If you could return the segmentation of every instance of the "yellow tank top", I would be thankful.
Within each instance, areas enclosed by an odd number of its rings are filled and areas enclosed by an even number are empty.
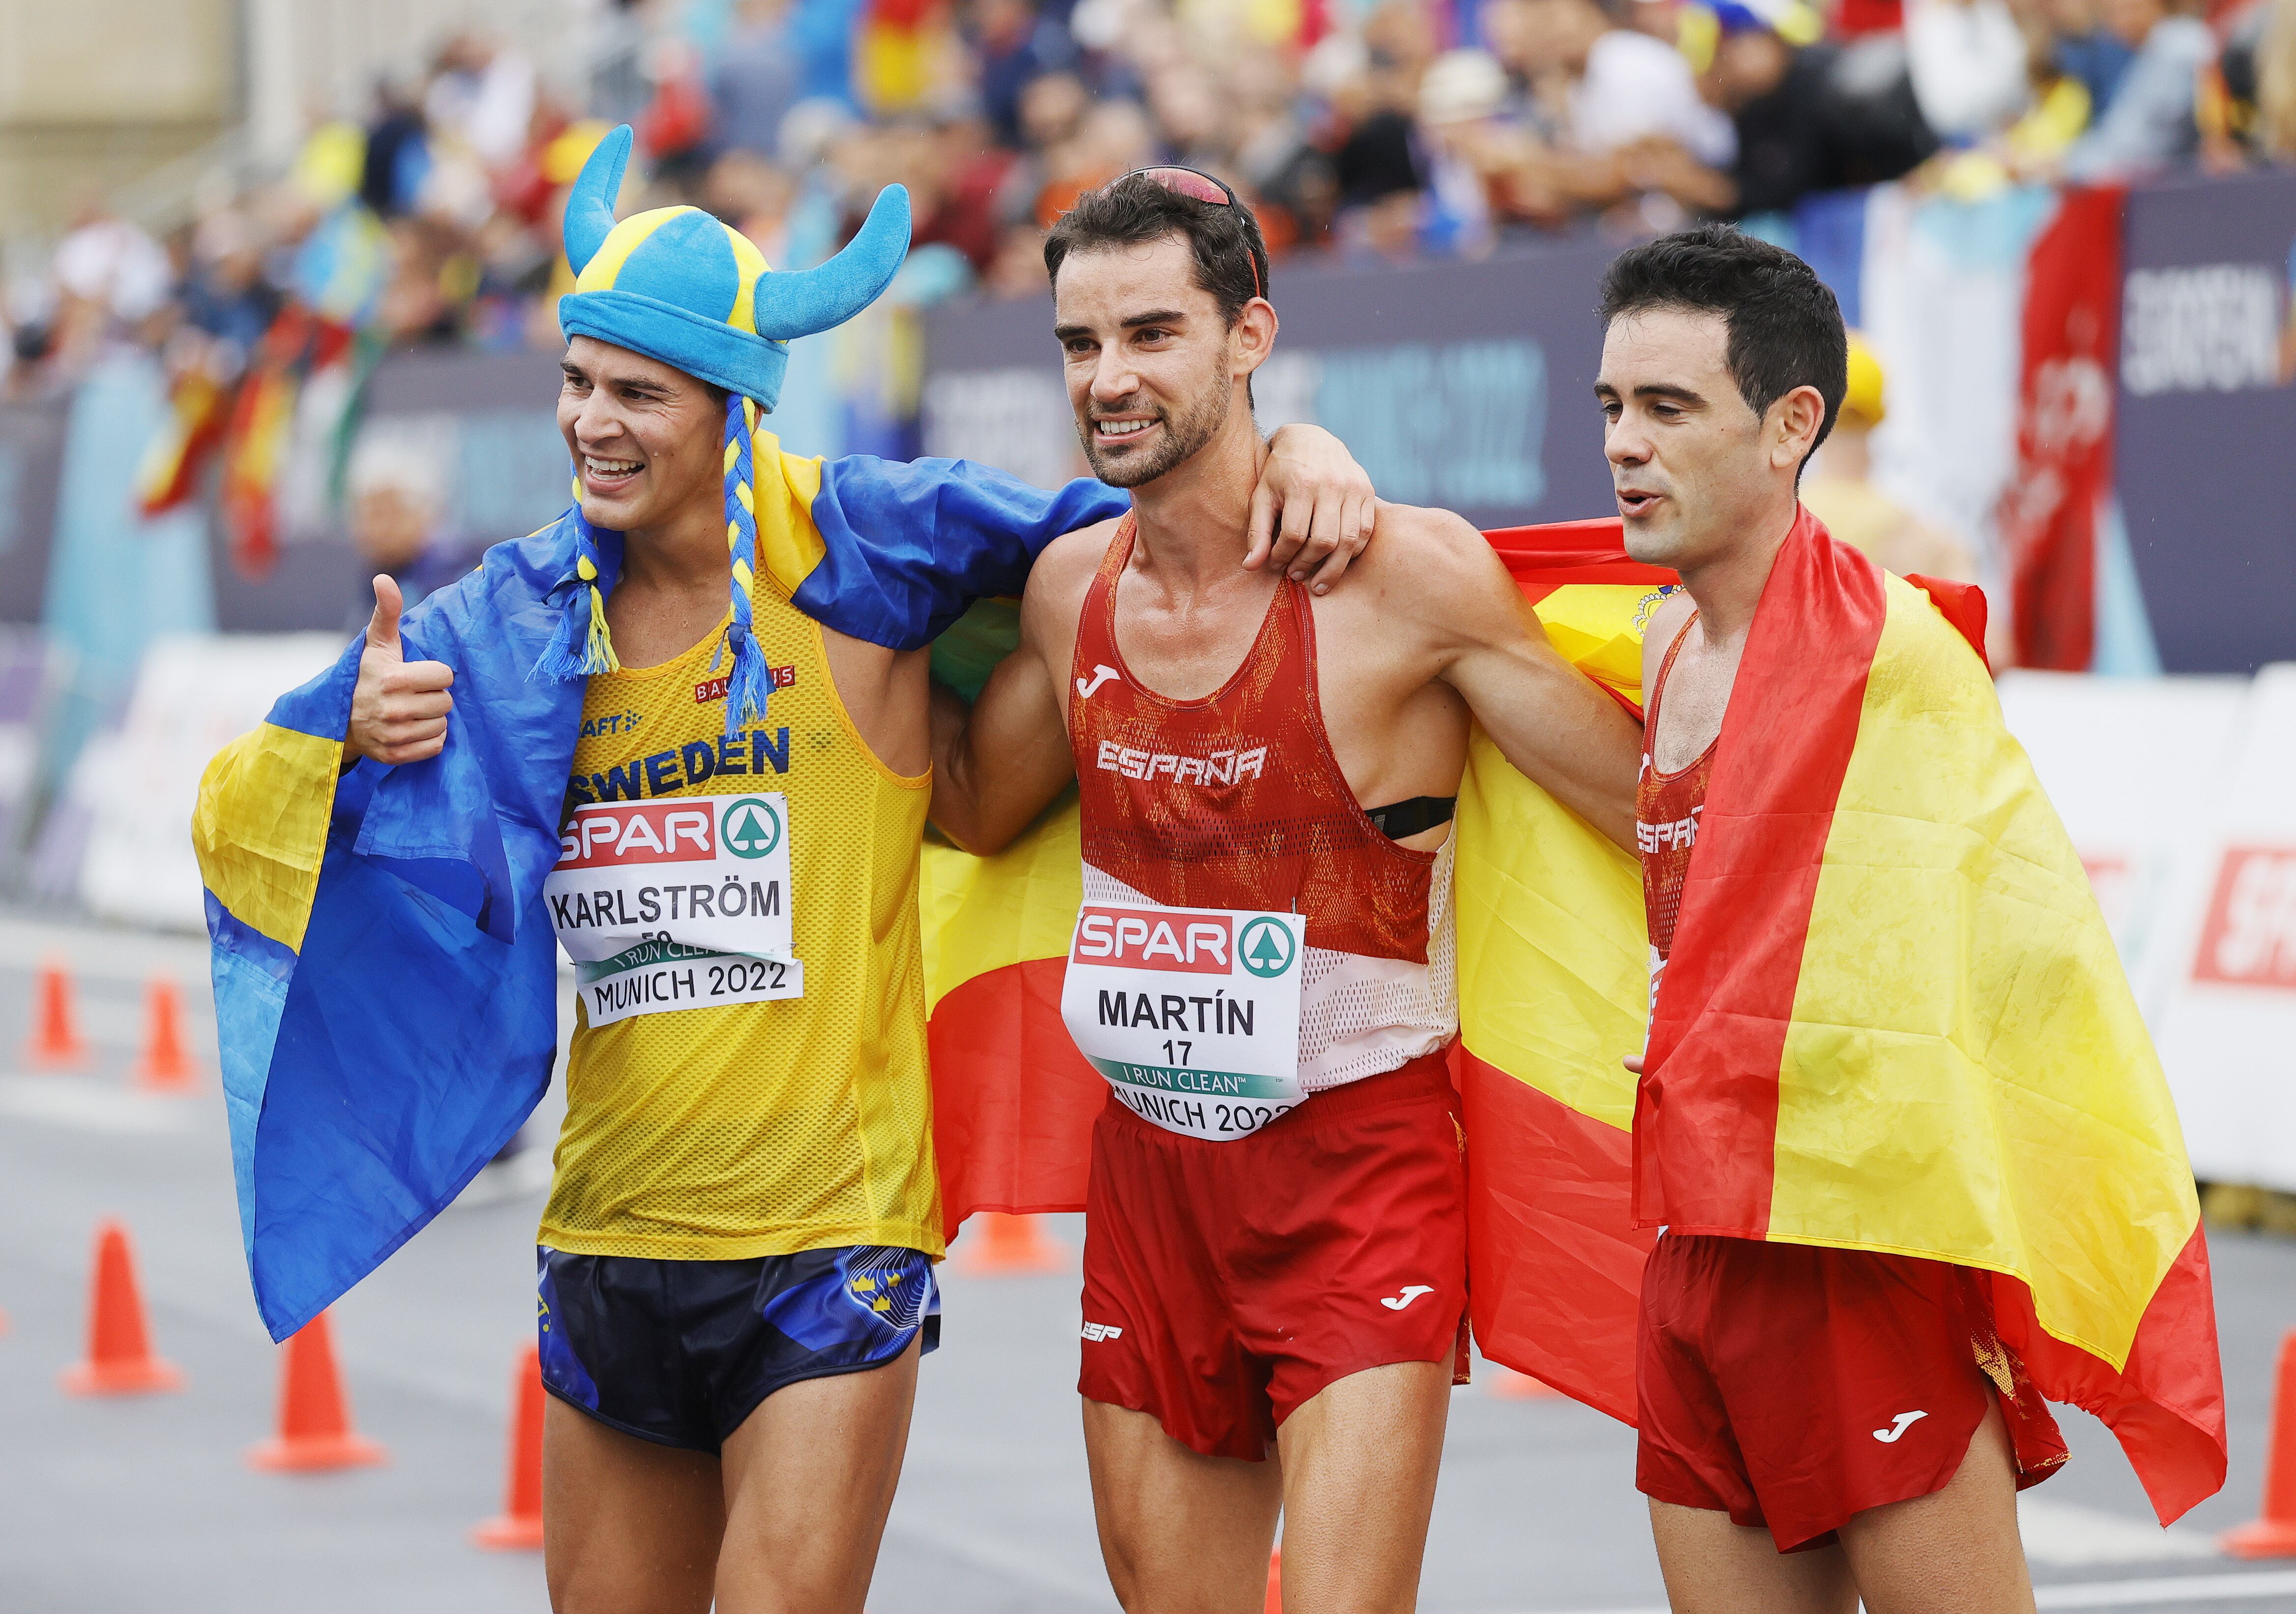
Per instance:
[[[919,858],[931,778],[892,774],[862,742],[833,687],[818,627],[763,581],[753,591],[754,632],[775,679],[763,725],[741,742],[723,742],[724,683],[709,671],[719,634],[660,667],[594,675],[588,682],[570,801],[780,791],[788,798],[791,947],[803,969],[803,997],[644,1014],[593,1027],[578,1010],[567,1075],[568,1108],[539,1242],[558,1251],[675,1259],[735,1259],[863,1243],[942,1252],[931,1110],[918,910]]]

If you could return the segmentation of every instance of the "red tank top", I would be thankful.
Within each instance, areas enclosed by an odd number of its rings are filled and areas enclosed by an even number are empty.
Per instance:
[[[1144,687],[1131,675],[1116,642],[1116,588],[1135,546],[1136,518],[1126,515],[1083,602],[1073,661],[1069,726],[1080,792],[1082,855],[1086,866],[1162,906],[1301,913],[1308,948],[1423,964],[1429,959],[1431,877],[1440,854],[1398,847],[1363,813],[1330,746],[1317,697],[1315,627],[1308,592],[1284,578],[1240,668],[1209,697],[1173,700]]]
[[[1693,851],[1718,737],[1685,768],[1669,774],[1658,770],[1652,759],[1665,683],[1696,613],[1694,610],[1669,648],[1651,692],[1636,797],[1636,836],[1640,854],[1649,940],[1656,959],[1662,963],[1669,955],[1685,878]]]

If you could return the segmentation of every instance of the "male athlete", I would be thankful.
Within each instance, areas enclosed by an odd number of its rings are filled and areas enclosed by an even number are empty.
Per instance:
[[[1081,792],[1084,903],[1066,969],[1062,1014],[1079,1048],[1112,1086],[1092,1137],[1079,1388],[1100,1534],[1118,1598],[1129,1610],[1257,1610],[1280,1509],[1287,1609],[1406,1610],[1414,1603],[1466,1305],[1464,1148],[1444,1055],[1457,1029],[1449,830],[1472,721],[1566,804],[1625,844],[1636,738],[1630,719],[1556,655],[1482,535],[1452,514],[1386,505],[1347,589],[1324,597],[1230,563],[1263,456],[1248,391],[1277,334],[1257,223],[1221,185],[1185,169],[1133,174],[1079,200],[1046,243],[1070,396],[1092,467],[1134,495],[1133,514],[1057,539],[1041,556],[1023,597],[1021,647],[993,673],[968,718],[953,696],[936,699],[933,819],[962,847],[986,853],[1007,844],[1074,778]]]
[[[1677,570],[1685,588],[1654,613],[1644,643],[1647,740],[1637,803],[1655,1007],[1635,1119],[1636,1219],[1661,1231],[1644,1272],[1637,1351],[1639,1477],[1677,1614],[2008,1614],[2034,1609],[2013,1498],[2067,1456],[2043,1396],[2078,1397],[2117,1425],[2167,1519],[2222,1480],[2221,1401],[2196,1217],[2167,1092],[2071,849],[2000,720],[1980,660],[1981,606],[1960,586],[1889,579],[1797,506],[1799,473],[1830,428],[1846,386],[1846,335],[1833,295],[1792,254],[1714,226],[1623,253],[1605,277],[1599,399],[1628,554]],[[2110,1291],[2124,1297],[2094,1326],[2068,1326]]]
[[[1051,496],[965,464],[799,460],[756,425],[777,395],[788,339],[847,318],[882,290],[906,244],[898,194],[837,260],[804,274],[772,274],[742,239],[692,208],[613,219],[627,130],[594,156],[570,201],[566,240],[581,278],[561,310],[569,340],[557,418],[578,471],[577,510],[406,617],[405,636],[442,655],[409,660],[387,577],[348,691],[343,787],[373,792],[366,831],[328,849],[331,871],[373,846],[396,786],[489,778],[511,866],[546,874],[478,904],[482,925],[515,905],[551,925],[577,966],[579,1003],[554,1186],[539,1233],[547,1581],[559,1610],[859,1612],[902,1460],[920,1351],[935,1344],[940,1219],[933,1162],[916,899],[929,775],[926,641],[972,596],[1017,587],[1029,554],[1056,532],[1123,507],[1122,497],[1087,482]],[[1318,433],[1294,473],[1279,569],[1343,563],[1342,506],[1369,502],[1360,473]],[[214,887],[255,836],[202,835]],[[470,883],[400,856],[390,864],[451,902]],[[391,1145],[398,1170],[441,1173],[413,1133]],[[226,803],[253,753],[219,759],[210,790]],[[287,1107],[291,1083],[274,1064],[273,1109]],[[517,652],[488,672],[494,640]],[[1327,542],[1312,541],[1319,491]]]

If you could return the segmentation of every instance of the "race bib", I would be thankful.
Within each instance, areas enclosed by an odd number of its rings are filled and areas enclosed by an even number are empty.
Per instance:
[[[576,967],[578,984],[590,1025],[603,1025],[637,1014],[803,996],[802,965],[792,957],[788,808],[783,794],[742,794],[586,804],[576,809],[562,835],[562,857],[545,880],[544,895],[559,940]]]
[[[1079,911],[1062,987],[1062,1018],[1081,1052],[1110,1083],[1118,1099],[1143,1118],[1172,1132],[1218,1142],[1247,1136],[1307,1099],[1298,1073],[1304,919],[1292,913],[1086,905]]]

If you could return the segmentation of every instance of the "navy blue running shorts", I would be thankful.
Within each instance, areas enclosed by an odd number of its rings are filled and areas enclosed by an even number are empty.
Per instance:
[[[892,1361],[920,1338],[923,1352],[938,1346],[939,1305],[931,1259],[914,1249],[850,1246],[742,1260],[668,1260],[538,1250],[538,1342],[543,1384],[551,1393],[612,1428],[655,1444],[714,1453],[766,1397],[792,1383],[872,1369]]]

